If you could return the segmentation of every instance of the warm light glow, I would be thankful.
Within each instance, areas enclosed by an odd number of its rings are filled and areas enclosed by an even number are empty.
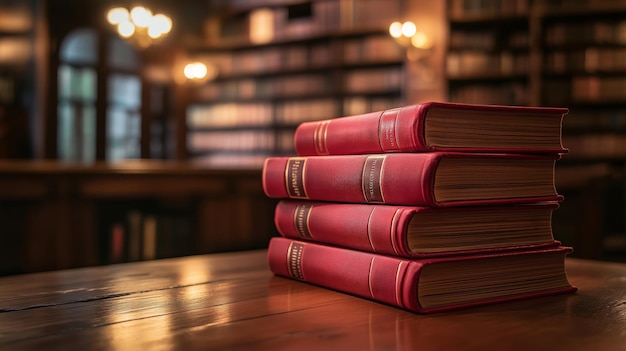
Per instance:
[[[156,40],[167,35],[172,30],[172,20],[167,16],[163,14],[159,14],[153,15],[151,10],[141,6],[136,6],[130,12],[126,9],[122,8],[116,8],[110,9],[107,13],[107,20],[113,25],[117,25],[117,30],[119,35],[130,40],[139,47],[146,48]]]
[[[157,14],[151,18],[148,28],[148,34],[153,38],[157,38],[162,35],[169,33],[172,27],[172,22],[170,18],[162,14]]]
[[[194,80],[197,80],[205,78],[207,74],[207,66],[204,64],[200,62],[194,62],[186,65],[184,69],[184,73],[186,78]]]
[[[402,24],[399,22],[394,22],[390,25],[389,30],[389,32],[392,37],[395,38],[400,38],[402,35]]]
[[[411,44],[415,47],[421,49],[427,49],[431,47],[431,44],[427,36],[422,32],[417,32],[411,39]]]
[[[250,38],[251,42],[258,44],[265,43],[271,41],[274,36],[274,11],[267,9],[260,9],[253,11],[250,15]]]
[[[416,32],[416,26],[413,22],[409,21],[407,21],[402,24],[401,32],[402,30],[402,35],[403,35],[408,38],[412,37]]]
[[[130,21],[126,21],[119,24],[117,30],[121,37],[127,38],[131,37],[135,32],[135,27]]]
[[[141,27],[144,28],[149,26],[150,21],[152,17],[152,11],[141,6],[138,6],[133,8],[130,12],[130,17],[137,27]]]
[[[127,9],[119,7],[115,8],[113,8],[108,11],[107,15],[107,19],[110,24],[115,25],[125,22],[129,20],[129,13]]]

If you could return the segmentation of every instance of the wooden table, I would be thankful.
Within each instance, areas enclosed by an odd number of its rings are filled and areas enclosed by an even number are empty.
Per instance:
[[[275,276],[268,270],[264,251],[245,252],[199,256],[32,274],[0,278],[0,350],[146,350],[150,349],[279,350],[509,350],[626,350],[626,265],[568,258],[567,267],[571,282],[580,288],[576,294],[553,296],[432,315],[419,315],[359,298]]]

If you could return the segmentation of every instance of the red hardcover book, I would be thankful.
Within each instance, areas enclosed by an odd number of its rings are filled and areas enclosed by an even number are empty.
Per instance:
[[[534,250],[510,251],[481,255],[454,256],[422,259],[410,259],[377,254],[277,237],[271,239],[268,250],[269,267],[274,274],[302,281],[420,313],[436,312],[467,307],[575,291],[574,287],[568,281],[564,265],[565,256],[572,250],[568,247],[554,247]]]
[[[357,203],[370,203],[441,207],[459,205],[497,204],[544,201],[561,201],[561,196],[557,194],[554,181],[554,167],[559,155],[501,154],[433,152],[429,153],[410,153],[297,157],[270,157],[265,160],[262,173],[262,178],[265,194],[269,197]]]
[[[297,127],[294,138],[295,149],[299,156],[319,155],[362,154],[400,152],[419,152],[439,150],[443,151],[533,153],[563,153],[567,151],[562,142],[562,119],[569,110],[565,108],[514,106],[482,105],[440,102],[429,102],[382,111],[311,122],[305,122]]]
[[[439,208],[388,205],[348,204],[325,202],[289,200],[282,200],[276,206],[274,220],[278,232],[285,237],[334,245],[358,250],[403,257],[430,257],[455,254],[473,254],[518,249],[525,249],[558,245],[553,236],[551,220],[553,210],[558,208],[558,202],[503,206],[478,206]]]

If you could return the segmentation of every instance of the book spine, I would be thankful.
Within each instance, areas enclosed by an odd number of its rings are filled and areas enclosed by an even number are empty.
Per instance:
[[[381,153],[426,151],[427,149],[423,142],[423,116],[428,104],[419,104],[404,107],[369,113],[319,121],[301,123],[297,128],[294,135],[294,144],[297,154],[301,156],[351,154],[364,154]]]
[[[282,200],[276,206],[274,219],[276,227],[280,235],[290,238],[325,243],[365,251],[404,257],[411,257],[407,244],[406,232],[409,221],[417,210],[417,208],[397,206],[375,206],[363,204],[346,204],[324,203],[309,201],[300,201]]]
[[[262,175],[264,192],[269,197],[359,203],[409,205],[436,207],[432,191],[435,166],[441,154],[431,153],[417,153],[413,154],[389,154],[312,157],[270,157],[265,160]]]
[[[400,258],[338,248],[276,237],[271,239],[268,250],[268,258],[270,270],[275,274],[321,286],[331,289],[414,311],[419,311],[417,291],[420,263],[416,261],[413,262]]]

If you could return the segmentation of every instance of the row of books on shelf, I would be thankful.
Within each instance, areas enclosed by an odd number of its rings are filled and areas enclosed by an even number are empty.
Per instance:
[[[568,79],[551,79],[545,81],[543,91],[545,91],[543,97],[546,104],[552,104],[591,103],[620,103],[626,99],[626,77],[616,76],[574,76]]]
[[[285,151],[292,150],[292,139],[293,132],[284,131],[284,132],[268,130],[246,130],[224,131],[195,131],[188,133],[188,149],[194,152],[216,150],[247,151],[261,150],[270,151],[277,149],[281,149]]]
[[[622,131],[626,130],[626,109],[622,108],[577,108],[571,111],[564,125],[565,132],[574,130],[583,131],[593,130],[616,131]]]
[[[149,213],[138,210],[130,210],[123,220],[111,222],[108,238],[109,247],[107,263],[116,263],[174,257],[194,254],[192,221],[190,217],[180,214]]]
[[[378,92],[390,90],[400,90],[402,79],[402,67],[388,67],[350,70],[344,73],[340,82],[333,72],[298,74],[264,78],[243,78],[234,80],[210,82],[198,88],[196,94],[197,99],[208,101],[223,99],[231,99],[280,98],[316,95],[329,95],[341,88],[342,93]]]
[[[585,76],[581,77],[573,77],[571,89],[572,99],[579,101],[589,101],[593,102],[598,101],[621,101],[626,99],[626,77],[612,76],[603,77],[593,76]]]
[[[507,82],[484,84],[480,84],[472,82],[467,84],[451,85],[449,89],[450,101],[472,103],[510,105],[523,105],[528,104],[530,97],[528,86],[524,83],[520,82]]]
[[[626,73],[626,48],[604,48],[593,47],[584,49],[567,51],[557,51],[546,54],[544,61],[546,73],[568,73],[587,72],[591,73],[598,72],[622,72]]]
[[[286,70],[300,70],[322,68],[332,68],[341,64],[373,64],[399,61],[403,59],[403,49],[387,35],[378,35],[355,39],[342,39],[342,45],[338,46],[331,40],[327,40],[322,43],[315,42],[308,45],[302,44],[295,44],[278,47],[256,48],[251,50],[239,51],[218,52],[198,55],[193,58],[212,64],[222,78],[252,74],[280,73]]]
[[[458,50],[461,49],[468,49],[490,51],[494,51],[498,49],[503,49],[528,48],[530,42],[528,30],[517,30],[506,33],[504,36],[502,32],[486,31],[488,30],[474,31],[465,29],[457,30],[452,29],[449,35],[449,48]]]
[[[570,150],[570,155],[572,158],[595,159],[622,159],[626,158],[626,135],[608,132],[606,133],[591,133],[585,134],[565,135],[564,139],[567,143]]]
[[[502,52],[493,53],[469,51],[463,52],[452,51],[446,55],[446,72],[449,77],[500,76],[507,75],[523,75],[528,74],[530,63],[528,53]]]
[[[564,265],[566,255],[573,250],[553,238],[551,217],[563,199],[554,184],[555,164],[567,150],[563,145],[560,126],[567,109],[440,103],[425,103],[366,114],[302,123],[297,127],[294,140],[297,157],[267,157],[262,173],[265,195],[279,200],[273,218],[279,235],[271,239],[268,251],[269,267],[274,274],[351,294],[415,312],[426,313],[576,291],[568,280]]]
[[[225,152],[211,152],[206,154],[199,154],[194,156],[191,162],[196,165],[212,168],[227,169],[261,169],[265,159],[270,156],[276,153],[260,153],[246,154],[240,153],[236,154]]]
[[[327,98],[296,100],[287,100],[273,103],[267,102],[215,103],[195,104],[188,107],[187,112],[187,124],[189,129],[250,127],[257,126],[262,127],[281,126],[294,126],[305,121],[323,119],[329,116],[339,115],[343,108],[344,114],[348,115],[364,113],[373,110],[381,110],[400,105],[400,97],[356,97],[334,98]]]
[[[369,27],[386,29],[389,24],[401,16],[401,2],[397,1],[385,2],[374,0],[364,0],[347,2],[342,0],[325,0],[291,4],[283,6],[268,6],[264,2],[259,5],[259,10],[254,10],[247,12],[245,21],[240,21],[239,26],[234,26],[232,21],[225,20],[217,34],[208,32],[208,37],[215,41],[223,42],[234,41],[247,41],[258,42],[287,40],[358,28],[365,24]],[[230,8],[237,8],[236,2],[225,5]],[[268,33],[262,36],[258,34],[261,28]],[[246,8],[250,9],[251,4],[246,4]]]
[[[626,21],[622,20],[595,20],[593,21],[584,21],[553,23],[545,28],[545,42],[547,45],[556,46],[571,44],[592,44],[596,45],[603,44],[626,44]]]
[[[449,15],[453,18],[462,18],[468,16],[519,16],[526,15],[529,10],[529,0],[512,0],[508,1],[490,0],[450,0],[448,4],[448,9]]]

